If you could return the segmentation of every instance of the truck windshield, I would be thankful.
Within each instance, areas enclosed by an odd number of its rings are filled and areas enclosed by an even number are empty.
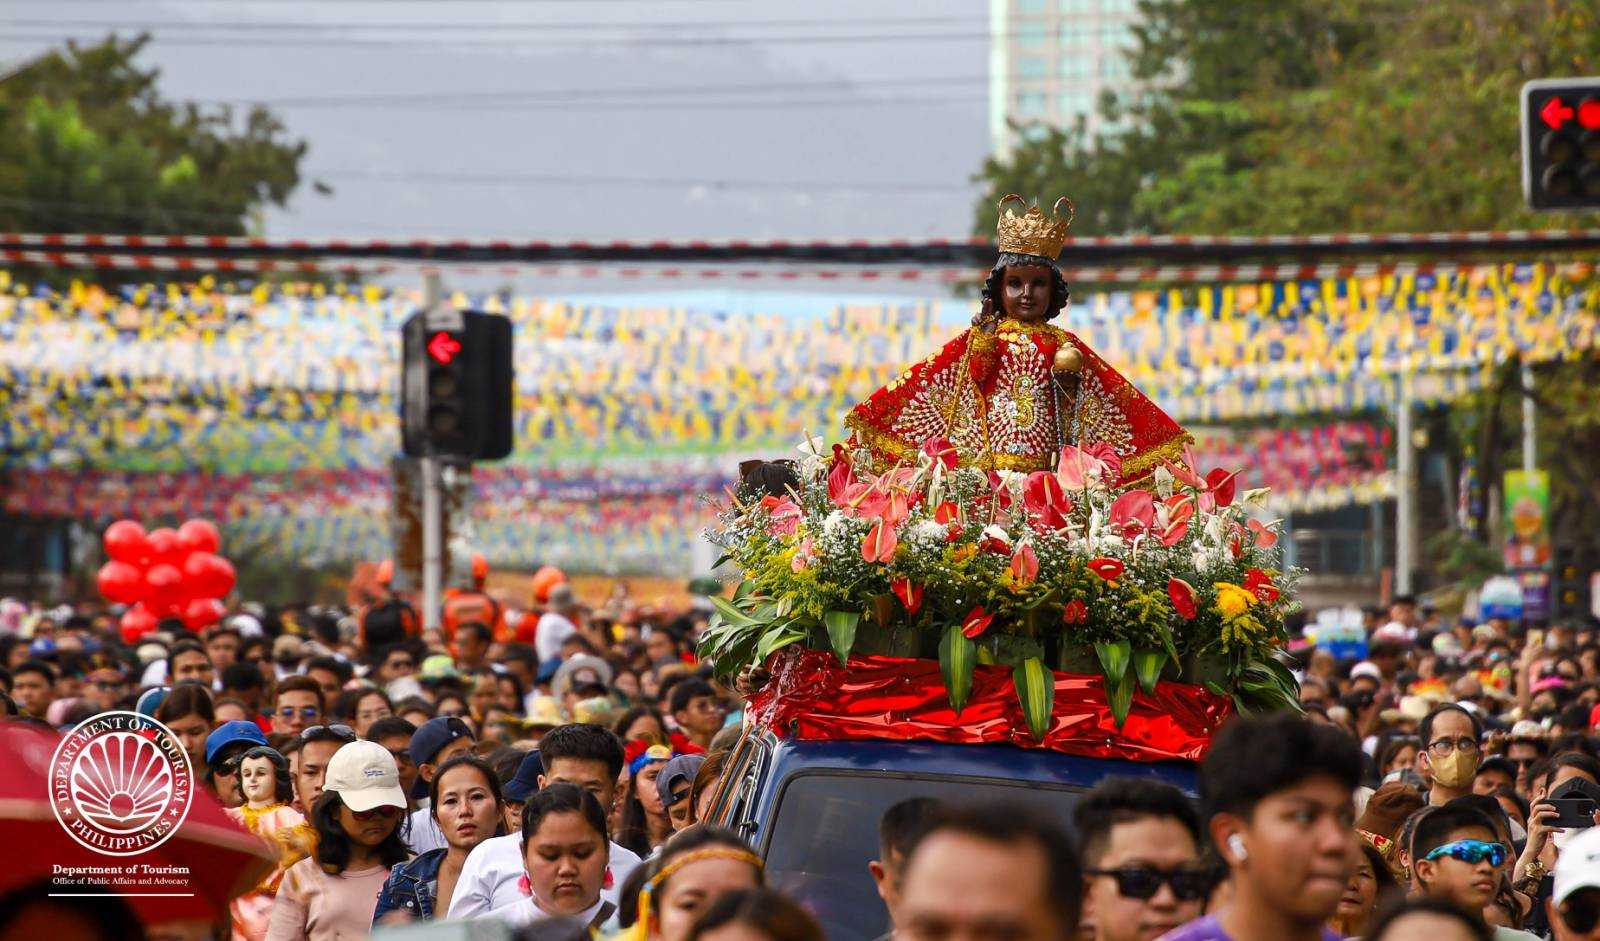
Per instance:
[[[894,804],[917,796],[967,804],[1002,800],[1028,806],[1069,826],[1072,809],[1081,790],[1042,782],[970,777],[907,776],[883,772],[804,772],[792,778],[782,792],[768,836],[766,851],[768,884],[798,900],[817,917],[830,941],[871,941],[889,931],[888,917],[866,866],[878,856],[877,820]]]

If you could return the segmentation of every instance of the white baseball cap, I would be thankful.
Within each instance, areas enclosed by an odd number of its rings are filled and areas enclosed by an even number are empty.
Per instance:
[[[1559,907],[1573,892],[1588,888],[1600,888],[1600,827],[1579,830],[1561,849],[1553,874],[1554,879],[1552,901]]]
[[[341,746],[330,760],[326,770],[324,790],[339,793],[344,805],[356,813],[382,806],[391,806],[404,809],[407,805],[405,794],[400,786],[396,762],[388,750],[375,742],[355,741]]]
[[[1369,661],[1361,661],[1352,667],[1349,675],[1352,680],[1362,677],[1370,678],[1381,683],[1383,678],[1380,668],[1375,664]]]

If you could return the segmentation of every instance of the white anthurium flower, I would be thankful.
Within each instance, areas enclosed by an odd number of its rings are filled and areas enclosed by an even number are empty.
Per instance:
[[[1164,500],[1173,494],[1174,478],[1170,471],[1163,465],[1158,465],[1152,475],[1156,493]]]
[[[1248,505],[1260,507],[1265,505],[1270,492],[1270,488],[1252,488],[1244,491],[1240,499],[1244,503]]]
[[[1206,520],[1203,530],[1208,539],[1219,545],[1223,542],[1226,531],[1226,522],[1220,514],[1212,514]]]
[[[795,448],[800,456],[797,463],[803,479],[813,476],[820,470],[823,464],[831,455],[825,440],[822,436],[809,435]]]

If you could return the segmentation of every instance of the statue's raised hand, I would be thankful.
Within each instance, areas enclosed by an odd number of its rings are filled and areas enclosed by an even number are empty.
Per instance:
[[[992,299],[984,296],[980,311],[973,317],[972,326],[985,333],[993,333],[1000,319],[998,313],[995,309]]]

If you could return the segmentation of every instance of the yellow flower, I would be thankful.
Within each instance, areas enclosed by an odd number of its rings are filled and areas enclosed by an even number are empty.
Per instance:
[[[1246,613],[1251,605],[1257,603],[1259,599],[1251,592],[1236,584],[1216,581],[1213,586],[1217,589],[1216,610],[1226,620],[1235,619]]]

